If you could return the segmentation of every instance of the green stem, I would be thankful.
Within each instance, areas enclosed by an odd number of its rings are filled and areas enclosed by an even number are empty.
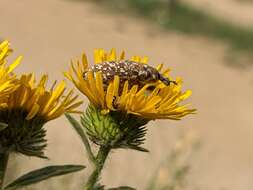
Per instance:
[[[9,153],[3,152],[5,153],[0,153],[0,189],[2,189],[4,184],[4,180],[7,167],[9,157]]]
[[[111,149],[110,147],[106,146],[101,146],[99,150],[96,158],[96,162],[95,167],[87,182],[85,186],[85,190],[93,190],[95,185],[97,182],[100,176],[102,170],[104,166],[106,159],[107,158],[109,153]]]

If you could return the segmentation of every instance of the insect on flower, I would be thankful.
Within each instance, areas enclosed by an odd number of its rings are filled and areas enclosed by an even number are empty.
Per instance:
[[[91,104],[100,110],[104,114],[111,112],[118,112],[126,114],[132,114],[147,119],[169,119],[178,120],[187,115],[195,112],[197,110],[188,108],[189,105],[185,105],[181,103],[191,95],[191,90],[182,91],[182,79],[178,77],[175,81],[170,80],[169,71],[171,70],[167,68],[163,69],[164,64],[160,64],[155,68],[154,68],[148,64],[148,58],[144,57],[134,56],[129,59],[125,59],[125,52],[123,51],[118,58],[114,49],[110,53],[106,53],[103,49],[96,49],[94,55],[94,65],[89,65],[86,54],[82,54],[82,61],[71,62],[71,66],[68,72],[65,72],[65,76],[89,99]]]
[[[116,75],[120,77],[120,89],[122,89],[124,82],[127,81],[129,82],[130,86],[137,85],[141,88],[146,84],[151,83],[155,83],[158,81],[160,81],[167,86],[168,86],[172,83],[176,85],[178,83],[175,81],[170,80],[162,74],[158,71],[158,70],[147,64],[145,64],[129,60],[120,60],[118,61],[108,61],[93,65],[93,66],[83,73],[83,77],[86,81],[87,77],[87,72],[90,71],[94,73],[99,72],[101,72],[103,77],[104,89],[105,87],[106,89],[110,82],[114,81],[114,76]]]

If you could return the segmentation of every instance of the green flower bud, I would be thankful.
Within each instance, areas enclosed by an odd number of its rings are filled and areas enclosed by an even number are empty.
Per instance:
[[[116,111],[115,112],[111,112],[107,114],[103,114],[100,109],[92,105],[90,105],[82,116],[81,121],[91,141],[98,145],[103,146],[108,146],[112,148],[129,148],[138,150],[143,151],[148,151],[140,146],[144,143],[146,133],[146,129],[145,125],[147,124],[149,120],[137,116]]]

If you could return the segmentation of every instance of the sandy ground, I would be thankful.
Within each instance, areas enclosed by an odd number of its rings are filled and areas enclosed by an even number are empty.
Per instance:
[[[138,19],[125,17],[124,15],[110,15],[90,2],[55,0],[34,1],[30,0],[0,0],[0,37],[11,40],[16,55],[20,54],[24,55],[23,64],[18,68],[18,72],[48,73],[52,80],[62,78],[62,71],[67,69],[70,58],[79,56],[83,50],[87,51],[91,61],[93,48],[101,47],[108,50],[112,47],[126,50],[128,55],[148,55],[152,64],[163,62],[173,70],[173,76],[182,76],[185,81],[185,87],[194,90],[190,102],[199,110],[197,115],[186,118],[179,122],[165,121],[156,121],[149,124],[149,132],[145,146],[152,152],[147,154],[124,150],[114,151],[107,163],[101,181],[109,186],[127,184],[137,188],[143,190],[155,169],[168,153],[178,134],[190,128],[197,130],[202,140],[203,147],[195,157],[191,174],[191,182],[202,189],[209,190],[227,189],[232,190],[253,190],[253,153],[252,149],[253,139],[252,99],[253,93],[253,84],[252,69],[248,68],[244,70],[227,66],[227,49],[225,45],[202,38],[185,36],[174,33],[165,33],[156,26]],[[67,123],[64,117],[47,124],[49,144],[47,154],[51,159],[47,161],[23,157],[13,158],[8,167],[13,169],[17,162],[23,166],[17,168],[16,172],[8,172],[9,179],[13,179],[24,172],[42,165],[70,163],[87,164],[85,152],[80,141],[77,136]],[[81,189],[81,179],[85,179],[90,170],[88,167],[84,172],[79,173],[41,183],[35,186],[36,189],[71,189],[76,190]],[[35,189],[33,187],[26,187],[27,190]]]
[[[250,0],[181,0],[183,1],[191,4],[200,9],[207,11],[214,16],[219,17],[233,23],[238,25],[239,24],[247,28],[253,28],[253,2]]]

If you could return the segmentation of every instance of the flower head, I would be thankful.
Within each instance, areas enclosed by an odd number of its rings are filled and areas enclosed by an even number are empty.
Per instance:
[[[19,80],[20,85],[10,96],[3,109],[6,107],[9,109],[23,109],[27,114],[25,118],[28,120],[38,117],[44,120],[44,121],[48,121],[56,118],[60,116],[66,112],[79,112],[75,110],[82,102],[80,101],[76,102],[78,96],[73,96],[73,90],[69,91],[65,96],[64,91],[66,90],[64,81],[61,81],[56,87],[56,81],[53,85],[50,90],[46,90],[46,86],[48,78],[45,74],[40,80],[38,84],[36,84],[35,79],[33,74],[29,74],[27,75],[22,75]]]
[[[182,79],[177,79],[176,81],[172,81],[169,76],[169,69],[163,70],[163,64],[159,65],[155,68],[147,64],[147,57],[143,57],[135,56],[130,59],[125,59],[125,54],[123,51],[119,57],[117,57],[114,49],[109,53],[107,53],[103,50],[95,50],[95,65],[92,66],[88,65],[87,57],[84,53],[83,55],[81,64],[78,60],[76,64],[72,63],[69,72],[65,73],[66,77],[70,79],[81,92],[86,95],[92,104],[101,109],[104,114],[113,111],[136,115],[148,119],[170,119],[177,120],[186,115],[193,113],[196,109],[189,109],[187,105],[181,105],[181,102],[191,95],[191,91],[182,92]]]
[[[50,90],[46,90],[47,75],[44,75],[36,85],[33,73],[28,75],[23,75],[18,79],[19,85],[14,92],[11,93],[4,103],[1,104],[0,109],[0,122],[8,124],[8,127],[1,131],[0,136],[1,141],[0,143],[1,147],[17,151],[27,155],[42,157],[44,157],[43,150],[46,145],[45,134],[45,129],[43,129],[43,125],[48,121],[56,118],[67,112],[79,112],[75,109],[83,102],[77,100],[77,96],[73,96],[73,90],[64,95],[65,87],[64,81],[60,82],[58,85],[54,84]]]

